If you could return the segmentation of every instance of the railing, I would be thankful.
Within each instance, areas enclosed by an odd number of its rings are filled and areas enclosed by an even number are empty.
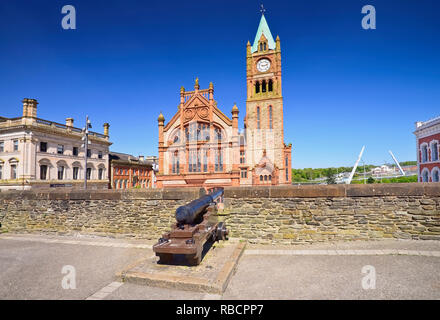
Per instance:
[[[54,122],[38,118],[37,117],[36,122],[39,124],[45,125],[58,128],[65,130],[70,130],[70,131],[78,133],[82,133],[82,130],[78,128],[67,126],[67,125]],[[108,137],[103,134],[102,134],[95,132],[89,132],[89,135],[99,138],[105,139]]]
[[[191,91],[189,92],[185,92],[184,96],[184,100],[185,104],[188,100],[190,100],[193,95],[194,97],[195,91]],[[209,100],[209,89],[202,89],[204,90],[199,90],[198,93],[200,94],[208,100]]]

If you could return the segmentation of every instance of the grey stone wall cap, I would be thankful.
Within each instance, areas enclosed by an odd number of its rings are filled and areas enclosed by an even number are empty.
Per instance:
[[[225,187],[224,198],[310,198],[333,197],[362,197],[385,196],[440,196],[440,183],[400,183],[398,184],[376,184],[354,185],[324,185],[302,186],[268,186],[246,187]],[[200,188],[166,188],[164,189],[97,190],[83,190],[79,189],[67,190],[56,189],[56,190],[47,189],[29,190],[24,191],[12,190],[0,192],[0,200],[9,200],[24,199],[33,200],[37,199],[46,200],[124,200],[134,199],[173,200],[193,200],[199,197],[200,193]]]

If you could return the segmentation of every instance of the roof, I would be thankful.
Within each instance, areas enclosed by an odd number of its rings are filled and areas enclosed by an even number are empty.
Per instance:
[[[109,154],[109,158],[111,162],[119,163],[122,164],[122,163],[132,165],[142,165],[153,166],[154,162],[154,161],[143,159],[145,160],[140,160],[139,158],[129,154],[114,152],[110,152]]]
[[[423,129],[440,123],[440,116],[438,116],[436,117],[431,119],[424,122],[421,121],[417,122],[416,123],[416,131],[422,130]]]
[[[265,34],[264,35],[268,41],[268,45],[269,49],[275,49],[276,45],[266,20],[263,13],[261,17],[259,25],[255,39],[251,49],[251,53],[257,52],[258,48],[258,42],[260,39],[262,34]]]

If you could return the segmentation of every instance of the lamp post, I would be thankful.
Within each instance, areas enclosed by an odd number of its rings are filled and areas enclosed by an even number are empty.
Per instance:
[[[84,189],[87,189],[87,168],[88,148],[88,144],[90,143],[88,139],[88,133],[89,133],[88,129],[93,127],[92,126],[91,123],[87,115],[86,118],[86,123],[85,128],[83,128],[83,135],[82,139],[84,142],[85,143],[81,146],[84,148],[85,152],[84,157],[85,157],[84,161],[85,159],[84,184]]]

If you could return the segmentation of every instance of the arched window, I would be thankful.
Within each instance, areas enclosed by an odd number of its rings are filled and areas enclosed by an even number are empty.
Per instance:
[[[425,168],[422,173],[422,182],[429,182],[429,171]]]
[[[99,168],[98,171],[98,180],[102,180],[103,178],[104,170],[103,168]]]
[[[272,106],[269,106],[269,129],[273,129],[273,113]]]
[[[260,84],[258,80],[255,85],[255,93],[259,93],[260,91]]]
[[[177,149],[173,154],[172,157],[172,173],[177,174],[179,174],[179,157]]]
[[[431,141],[431,161],[438,161],[439,157],[438,147],[438,143],[437,141],[433,141],[432,143]]]
[[[263,44],[264,43],[260,42],[260,51],[263,51]]]
[[[423,144],[421,147],[421,151],[422,155],[421,155],[422,157],[421,162],[424,163],[428,161],[428,148],[427,144]]]
[[[215,171],[223,171],[223,157],[222,150],[220,149],[216,149],[215,152],[214,156],[215,158]]]
[[[222,133],[220,128],[215,128],[215,137],[218,142],[221,142],[222,140]]]
[[[266,92],[266,80],[263,80],[262,83],[262,92]]]
[[[271,181],[271,175],[267,176],[269,177],[269,181]]]
[[[203,149],[202,154],[203,152],[203,172],[207,172],[208,170],[208,149]]]
[[[264,175],[264,181],[267,181],[267,175]]]
[[[260,129],[260,107],[257,107],[257,129]]]
[[[40,165],[40,180],[46,180],[47,178],[48,166],[46,165]]]
[[[260,181],[263,181],[263,177],[264,176],[260,175]]]
[[[268,83],[268,91],[271,92],[273,91],[273,82],[271,78]]]
[[[264,41],[263,45],[263,49],[265,52],[266,48],[266,44],[267,45]]]
[[[432,182],[440,182],[440,172],[439,168],[435,167],[432,171],[431,175],[432,177]]]

